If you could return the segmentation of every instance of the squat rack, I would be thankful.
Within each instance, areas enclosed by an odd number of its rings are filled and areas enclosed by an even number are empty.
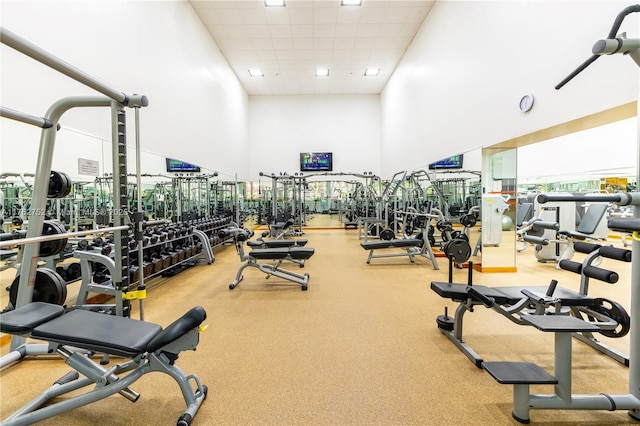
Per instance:
[[[74,67],[3,27],[0,27],[0,41],[9,47],[101,93],[107,97],[89,96],[79,96],[63,98],[50,106],[43,118],[7,108],[0,109],[0,116],[33,125],[42,129],[36,169],[37,173],[34,180],[31,208],[29,212],[29,223],[20,266],[20,278],[15,308],[31,302],[36,273],[40,241],[35,238],[40,236],[43,225],[55,142],[56,134],[61,116],[70,109],[81,107],[109,107],[111,111],[112,132],[113,188],[114,209],[113,222],[117,276],[113,277],[114,288],[127,290],[129,285],[128,262],[128,211],[126,190],[127,186],[126,119],[124,107],[131,107],[137,110],[148,105],[147,96],[134,94],[128,95],[106,84]],[[12,339],[12,351],[24,342],[24,338]],[[139,181],[140,167],[137,167],[137,173]]]

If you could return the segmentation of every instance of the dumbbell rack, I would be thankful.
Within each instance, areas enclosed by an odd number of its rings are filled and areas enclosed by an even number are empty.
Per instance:
[[[89,250],[85,251],[75,250],[74,257],[80,259],[81,271],[81,284],[74,307],[82,309],[101,310],[114,313],[119,316],[129,316],[129,302],[127,296],[127,292],[115,287],[111,279],[98,283],[93,280],[95,265],[101,265],[106,268],[110,277],[116,273],[117,266],[113,257],[101,254],[98,250]],[[173,270],[177,270],[182,266],[197,264],[213,264],[214,258],[208,235],[194,228],[191,232],[176,236],[172,239],[146,245],[143,250],[148,252],[162,248],[172,249],[176,244],[196,247],[197,243],[201,249],[192,251],[187,257],[184,251],[180,257],[176,250],[173,261],[167,267],[147,269],[145,273],[145,265],[141,263],[138,267],[146,279],[166,274]],[[89,303],[89,297],[90,293],[105,295],[115,298],[114,303],[107,304]],[[130,291],[139,284],[139,275],[134,276],[131,265],[129,267]]]

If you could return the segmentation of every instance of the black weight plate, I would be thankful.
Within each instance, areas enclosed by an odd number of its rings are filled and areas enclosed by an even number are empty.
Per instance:
[[[394,239],[395,235],[394,231],[388,228],[381,231],[380,236],[381,239],[388,241]]]
[[[62,252],[66,246],[67,242],[66,238],[55,240],[40,243],[39,256],[42,257],[46,257],[56,255]],[[55,221],[44,221],[41,235],[55,235],[66,234],[66,230],[64,229],[63,225]]]
[[[461,239],[451,240],[445,244],[443,250],[447,258],[451,258],[453,262],[459,264],[463,263],[469,259],[471,255],[471,248],[468,242]]]
[[[58,273],[52,270],[44,268],[38,268],[36,271],[36,277],[33,289],[32,302],[38,301],[52,304],[61,305],[65,303],[67,296],[67,291],[65,279]],[[9,289],[9,301],[15,308],[17,299],[20,276],[16,276]]]
[[[48,198],[62,198],[67,196],[71,192],[72,186],[72,181],[66,173],[54,171],[51,171],[50,175],[48,191]]]
[[[595,303],[592,309],[612,319],[618,323],[618,327],[611,330],[607,330],[603,329],[599,331],[602,335],[613,338],[617,338],[625,336],[629,332],[631,324],[630,325],[631,320],[629,315],[626,311],[623,306],[616,302],[605,298],[595,298]]]

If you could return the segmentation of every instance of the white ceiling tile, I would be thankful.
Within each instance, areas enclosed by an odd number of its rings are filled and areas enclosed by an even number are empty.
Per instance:
[[[381,24],[379,34],[380,37],[394,37],[399,36],[406,24],[399,23],[395,24],[383,23],[385,24]],[[408,24],[411,25],[413,24]]]
[[[265,14],[266,20],[269,25],[290,25],[290,14],[288,8],[276,7],[265,8]]]
[[[334,37],[336,33],[336,24],[319,24],[314,26],[314,37],[324,38],[325,37]]]
[[[270,25],[269,30],[271,37],[278,38],[288,38],[292,37],[291,31],[291,27],[288,25]]]
[[[397,7],[393,8],[389,8],[382,21],[384,23],[402,23],[406,22],[409,16],[412,12],[414,8],[408,7]]]
[[[313,49],[314,47],[314,39],[312,38],[294,38],[293,40],[294,48],[297,49]]]
[[[258,38],[262,37],[267,38],[265,37],[270,37],[270,33],[269,28],[267,25],[248,25],[246,26],[248,34],[253,38]]]
[[[296,49],[295,52],[295,58],[298,60],[310,60],[314,59],[314,50],[312,49]]]
[[[268,24],[264,10],[266,8],[261,8],[259,9],[244,9],[240,11],[244,24],[249,25],[264,25]]]
[[[357,28],[358,30],[357,24],[338,24],[336,27],[335,36],[338,37],[355,37],[357,34]]]
[[[234,9],[216,9],[216,15],[217,23],[229,25],[230,24],[243,24],[242,16],[238,10]]]
[[[334,39],[332,38],[315,38],[314,41],[314,49],[319,50],[329,50],[333,49],[334,45]]]
[[[334,49],[337,50],[349,50],[353,49],[355,42],[356,38],[354,37],[343,37],[339,38],[334,39]]]
[[[311,7],[299,8],[291,8],[287,7],[289,12],[290,22],[300,24],[314,24],[314,11]]]
[[[338,11],[337,20],[338,24],[356,24],[360,22],[360,18],[361,14],[359,9],[355,7],[340,7]]]
[[[380,92],[433,5],[433,1],[395,0],[364,0],[363,7],[339,7],[339,0],[287,0],[287,8],[265,8],[262,0],[190,0],[191,4],[234,71],[249,95],[296,94],[376,94]],[[326,78],[315,78],[314,69],[321,66],[330,68],[330,76]],[[363,77],[366,67],[378,67],[382,69],[378,77]],[[260,67],[266,75],[261,78],[250,78],[247,69]]]
[[[312,21],[316,24],[335,24],[337,21],[337,17],[338,7],[321,7],[315,9],[313,14],[314,20]]]
[[[364,38],[358,38],[356,39],[353,47],[356,49],[370,49],[374,47],[378,38],[368,37]]]
[[[272,39],[274,48],[280,50],[289,49],[293,49],[294,47],[294,42],[292,38],[274,38]]]
[[[361,24],[374,23],[381,23],[383,20],[387,9],[383,7],[370,7],[368,8],[363,8],[359,23]]]
[[[291,29],[293,38],[304,37],[313,37],[314,35],[314,29],[313,25],[307,24],[292,24]]]
[[[271,38],[253,38],[252,41],[254,48],[259,52],[269,50],[273,50],[274,48]]]
[[[246,38],[250,37],[246,26],[242,25],[219,25],[214,28],[214,32],[211,34],[215,34],[219,31],[224,31],[226,37],[235,38]]]
[[[381,25],[379,24],[359,24],[358,27],[357,36],[360,37],[377,37],[380,30]]]

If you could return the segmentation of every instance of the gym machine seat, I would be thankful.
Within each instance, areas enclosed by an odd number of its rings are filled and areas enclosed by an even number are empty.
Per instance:
[[[187,407],[178,420],[178,426],[189,425],[207,394],[207,388],[201,384],[196,375],[186,375],[174,364],[183,350],[195,350],[199,340],[200,324],[206,319],[206,311],[201,307],[194,307],[164,329],[159,325],[133,319],[82,310],[72,310],[65,313],[65,307],[41,302],[32,302],[16,309],[0,314],[0,332],[28,337],[49,342],[50,350],[62,356],[67,364],[76,370],[66,375],[47,390],[3,421],[1,425],[20,425],[31,424],[97,401],[119,392],[133,403],[141,396],[128,387],[148,372],[162,372],[170,376],[178,383]],[[130,359],[106,370],[86,355],[86,351],[123,357]],[[55,402],[55,398],[88,386],[92,387],[83,393],[77,393]],[[195,384],[195,391],[190,383],[191,379]]]

